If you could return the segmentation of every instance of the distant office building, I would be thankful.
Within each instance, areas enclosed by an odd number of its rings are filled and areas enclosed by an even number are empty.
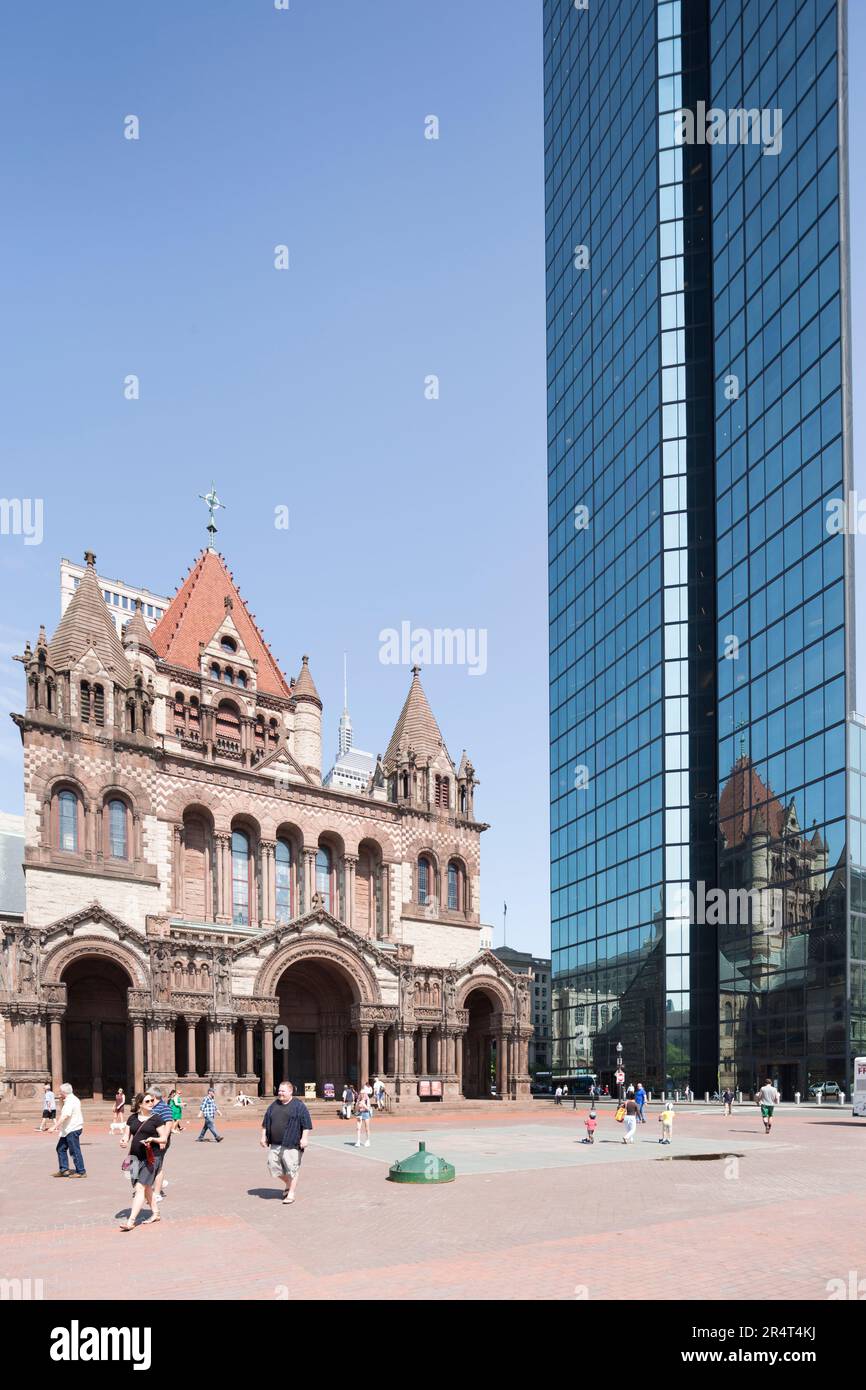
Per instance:
[[[532,1075],[539,1071],[550,1070],[552,1065],[551,1010],[551,962],[549,958],[539,958],[529,953],[521,952],[507,946],[494,948],[493,953],[516,974],[532,973],[532,982],[530,988],[531,1019],[534,1031],[529,1044],[529,1070]]]
[[[339,723],[338,748],[334,764],[323,780],[323,786],[333,790],[345,790],[360,795],[373,794],[385,799],[383,779],[374,777],[379,760],[370,753],[353,747],[353,729],[348,707],[348,687],[346,661],[344,656],[344,707]]]
[[[141,602],[143,619],[148,629],[152,630],[168,608],[170,600],[143,587],[131,586],[123,581],[97,576],[100,588],[113,620],[118,636],[122,636],[123,629],[133,615],[137,600]],[[76,564],[63,557],[61,561],[61,617],[84,576],[86,565]]]
[[[817,1081],[849,1081],[853,1054],[863,1050],[862,824],[857,820],[863,729],[855,718],[852,539],[838,519],[852,488],[845,4],[832,0],[651,0],[544,0],[548,404],[552,889],[555,1067],[580,1054],[610,1084],[621,1044],[626,1073],[650,1086],[751,1087],[770,1075],[788,1096]]]

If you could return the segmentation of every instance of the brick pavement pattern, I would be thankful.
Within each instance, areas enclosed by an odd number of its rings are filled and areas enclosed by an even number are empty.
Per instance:
[[[764,1137],[756,1108],[745,1106],[727,1120],[717,1109],[679,1112],[671,1149],[659,1147],[655,1113],[628,1147],[609,1112],[601,1114],[596,1149],[581,1145],[584,1114],[542,1103],[507,1111],[494,1103],[465,1117],[451,1113],[374,1120],[371,1150],[353,1148],[354,1125],[318,1118],[293,1207],[284,1207],[266,1171],[255,1118],[227,1116],[225,1144],[195,1144],[195,1127],[174,1138],[166,1170],[169,1185],[159,1224],[124,1235],[116,1228],[129,1206],[129,1181],[120,1169],[123,1151],[102,1125],[84,1130],[85,1179],[54,1179],[54,1142],[47,1136],[8,1127],[0,1133],[1,1218],[0,1279],[42,1279],[45,1299],[140,1298],[144,1267],[149,1299],[370,1299],[396,1300],[513,1299],[826,1299],[828,1280],[866,1276],[866,1200],[860,1179],[866,1124],[848,1113],[782,1110],[770,1137]],[[422,1137],[431,1151],[457,1163],[457,1182],[428,1188],[388,1183],[385,1176],[392,1157],[412,1153]],[[678,1153],[743,1154],[737,1160],[676,1161]]]

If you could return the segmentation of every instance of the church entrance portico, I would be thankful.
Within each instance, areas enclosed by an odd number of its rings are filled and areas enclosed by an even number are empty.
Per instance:
[[[75,960],[65,969],[61,978],[67,989],[67,1004],[62,1029],[65,1080],[69,1081],[77,1094],[84,1098],[112,1098],[119,1086],[130,1094],[133,1080],[132,1040],[127,1008],[127,991],[132,982],[122,968],[113,961],[104,958],[84,956]]]

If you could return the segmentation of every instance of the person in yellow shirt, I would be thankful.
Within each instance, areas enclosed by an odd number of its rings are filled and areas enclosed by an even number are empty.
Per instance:
[[[662,1136],[658,1143],[662,1144],[670,1144],[672,1137],[672,1128],[674,1117],[673,1102],[667,1101],[658,1119],[662,1125]]]

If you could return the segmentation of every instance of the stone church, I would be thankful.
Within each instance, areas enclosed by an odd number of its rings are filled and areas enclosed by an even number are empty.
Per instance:
[[[296,679],[286,680],[220,555],[209,546],[198,557],[158,623],[150,629],[139,604],[119,636],[89,552],[75,590],[50,641],[43,630],[23,654],[27,707],[14,716],[25,750],[24,912],[0,917],[0,1109],[36,1108],[44,1080],[71,1081],[80,1095],[99,1097],[177,1083],[192,1098],[212,1083],[223,1096],[243,1090],[269,1098],[283,1077],[322,1095],[351,1081],[382,1075],[394,1104],[414,1104],[430,1096],[517,1098],[528,1093],[529,978],[513,973],[492,954],[479,912],[481,822],[475,816],[476,773],[466,754],[454,765],[415,670],[388,745],[359,784],[322,777],[322,705],[306,655]]]

